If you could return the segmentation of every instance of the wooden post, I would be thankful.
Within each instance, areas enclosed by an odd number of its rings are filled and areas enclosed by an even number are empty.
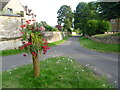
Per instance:
[[[40,76],[40,72],[39,61],[38,54],[35,55],[37,56],[33,56],[32,54],[33,63],[34,75],[34,77],[39,77]]]
[[[35,77],[39,77],[40,75],[40,71],[39,60],[38,53],[37,51],[36,55],[35,57],[32,53],[33,64],[34,76]],[[30,42],[32,42],[32,35],[30,35],[29,43]]]

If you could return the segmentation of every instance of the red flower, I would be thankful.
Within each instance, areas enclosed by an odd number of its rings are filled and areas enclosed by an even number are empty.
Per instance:
[[[32,54],[35,54],[35,52],[32,52]]]
[[[32,42],[28,42],[27,45],[32,45]]]
[[[25,47],[19,47],[20,51],[21,50]]]
[[[24,34],[24,32],[20,32],[23,34]]]
[[[36,53],[34,52],[32,52],[32,55],[36,56]]]
[[[44,47],[44,49],[48,47],[46,46],[42,46],[43,49]]]
[[[29,46],[27,45],[29,44],[24,44],[25,47]]]
[[[43,41],[44,41],[44,39],[40,39]]]
[[[45,49],[42,51],[47,52],[47,50]]]
[[[23,28],[27,25],[22,25],[19,27]]]
[[[26,54],[23,54],[23,56],[26,56]]]
[[[27,24],[30,24],[30,21],[26,21]]]
[[[45,42],[44,45],[47,45],[49,43]]]
[[[36,56],[36,54],[33,55]]]

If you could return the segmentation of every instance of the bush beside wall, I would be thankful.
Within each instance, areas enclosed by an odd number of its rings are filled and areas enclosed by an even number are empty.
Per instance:
[[[85,34],[89,36],[91,36],[97,34],[102,34],[107,31],[110,31],[111,30],[111,26],[110,22],[106,21],[102,20],[104,21],[94,20],[90,20],[86,23],[85,28]]]

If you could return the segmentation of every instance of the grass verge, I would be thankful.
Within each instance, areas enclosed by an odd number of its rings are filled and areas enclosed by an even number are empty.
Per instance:
[[[48,44],[49,47],[52,47],[60,44],[65,42],[69,37],[70,36],[66,37],[62,40],[51,43]]]
[[[10,49],[12,50],[6,50],[0,51],[0,56],[6,56],[19,54],[25,52],[24,50],[14,49]],[[70,37],[66,37],[62,40],[51,43],[48,44],[49,47],[52,47],[62,43],[66,41],[64,40],[66,40]]]
[[[34,78],[33,75],[33,71],[32,64],[25,65],[14,69],[3,72],[2,77],[3,84],[2,82],[3,89],[4,88],[112,88],[112,86],[106,81],[105,77],[99,77],[94,74],[88,67],[84,67],[80,65],[77,61],[67,57],[57,57],[53,58],[50,58],[43,61],[40,61],[40,65],[41,73],[40,71],[41,76],[38,78]]]
[[[116,33],[108,34],[101,34],[93,35],[93,37],[102,37],[115,36],[120,36],[120,32]]]
[[[85,48],[97,51],[101,52],[112,53],[120,53],[120,50],[117,48],[120,48],[119,44],[108,44],[96,42],[92,40],[85,37],[80,37],[79,39],[81,46],[83,46]]]

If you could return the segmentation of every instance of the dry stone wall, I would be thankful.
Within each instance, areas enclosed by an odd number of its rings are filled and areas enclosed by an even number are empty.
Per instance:
[[[22,18],[20,17],[6,16],[0,16],[0,50],[12,49],[16,48],[22,44],[19,38],[21,37],[21,34],[19,30],[20,29],[21,21]]]
[[[69,35],[68,34],[67,32],[45,32],[45,35],[49,43],[61,40],[65,37]]]
[[[103,37],[93,37],[85,36],[88,38],[93,40],[97,42],[100,42],[110,44],[120,44],[120,37],[119,36],[115,36]]]

